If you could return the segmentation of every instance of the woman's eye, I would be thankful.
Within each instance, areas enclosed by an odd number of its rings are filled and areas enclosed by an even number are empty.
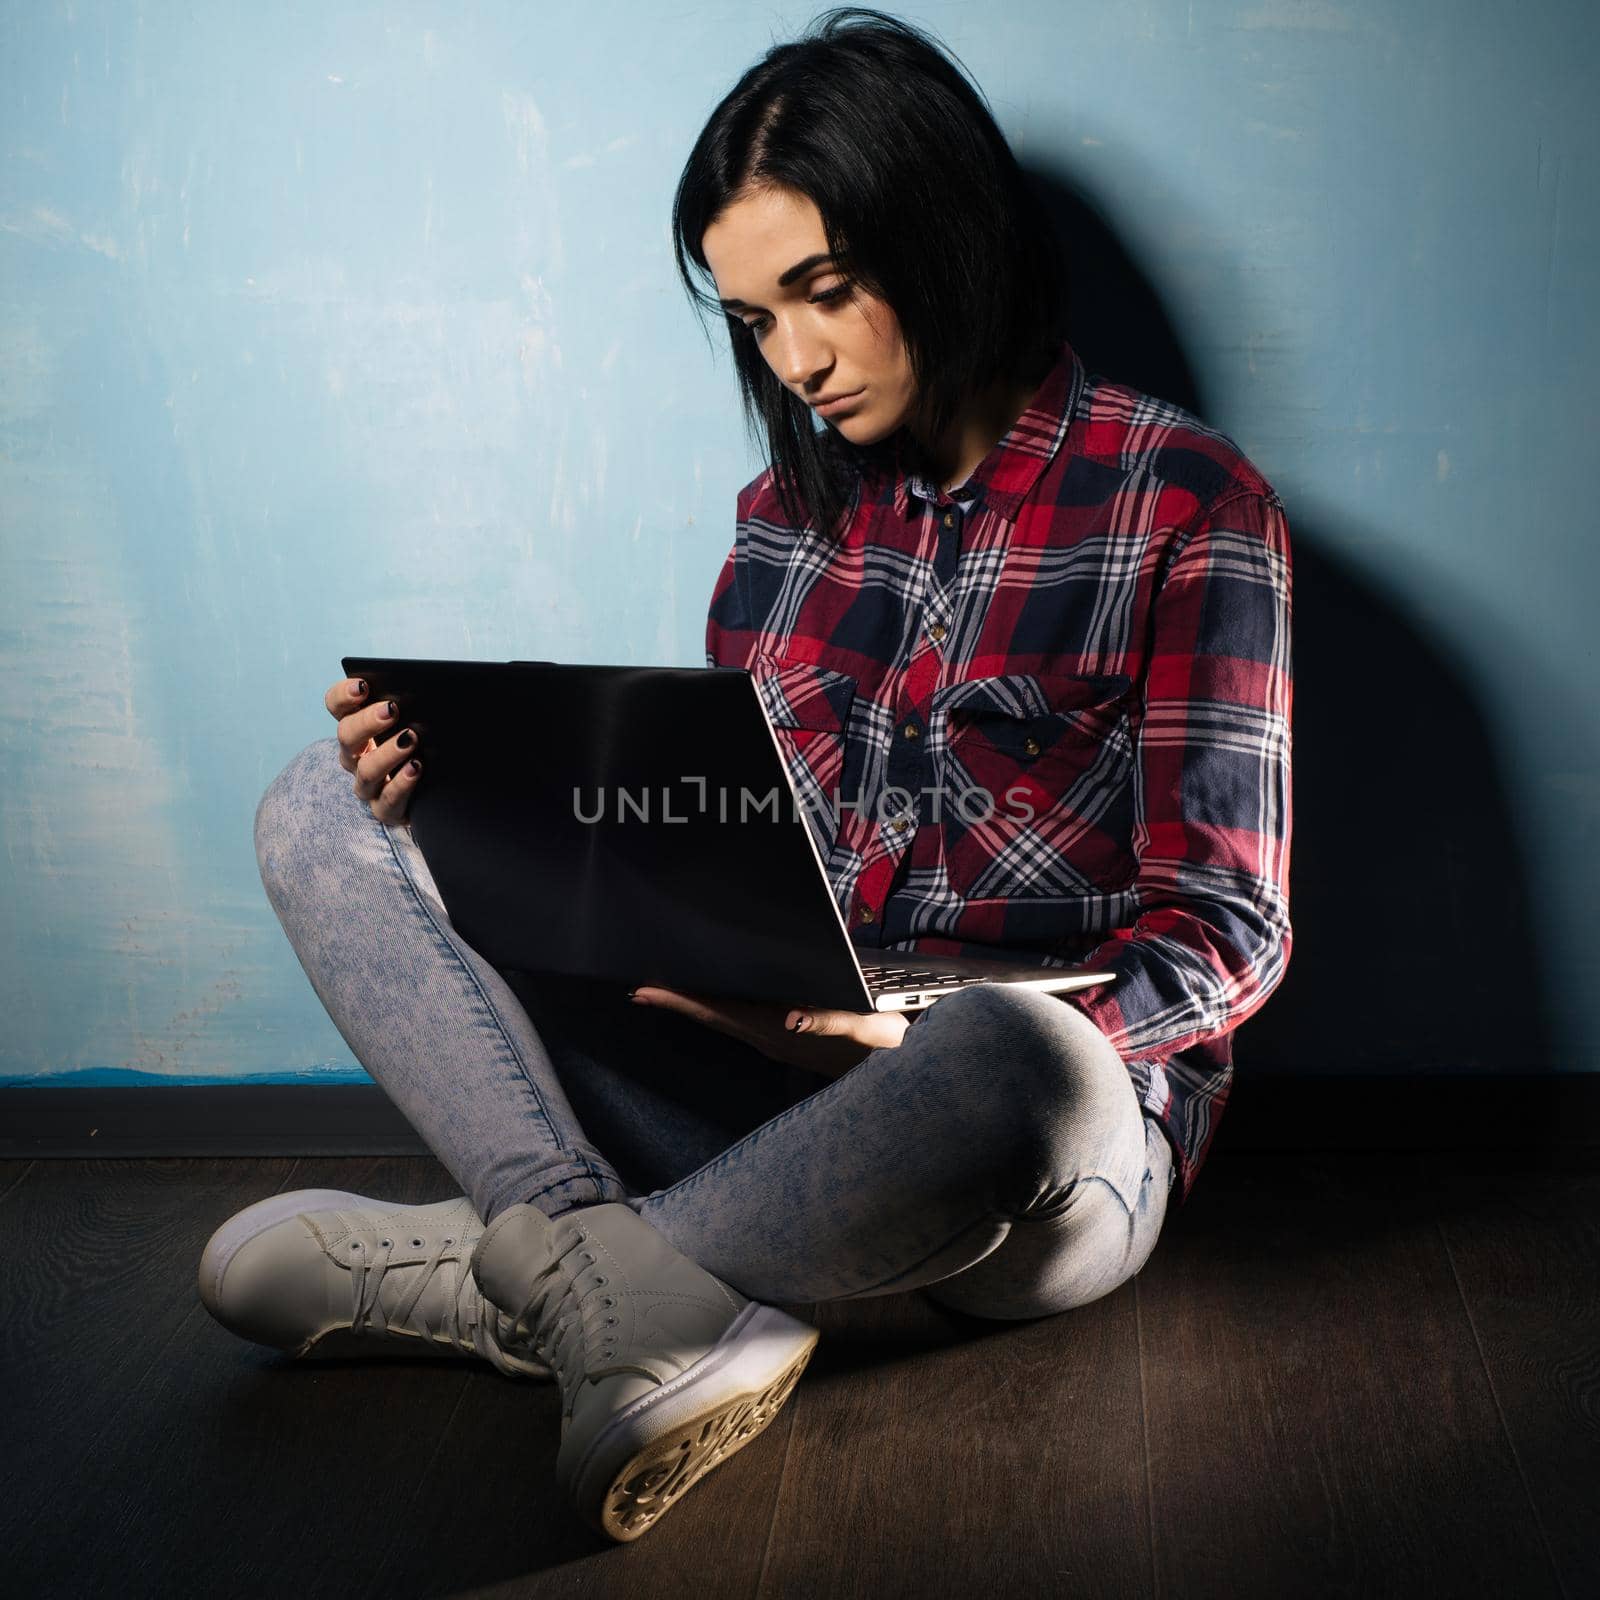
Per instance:
[[[827,303],[841,299],[850,293],[851,286],[848,282],[828,290],[822,291],[809,297],[809,303]],[[771,319],[764,316],[743,323],[744,328],[754,335],[759,336]]]

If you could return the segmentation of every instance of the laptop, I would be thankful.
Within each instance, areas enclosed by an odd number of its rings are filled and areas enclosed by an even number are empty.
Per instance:
[[[963,986],[986,981],[1061,993],[1116,981],[1112,972],[991,958],[934,956],[857,946],[849,935],[815,838],[752,675],[745,668],[673,668],[347,656],[344,673],[369,680],[371,703],[393,698],[400,712],[386,742],[406,726],[417,729],[423,771],[406,817],[455,930],[495,967],[552,977],[853,1011],[920,1011]]]

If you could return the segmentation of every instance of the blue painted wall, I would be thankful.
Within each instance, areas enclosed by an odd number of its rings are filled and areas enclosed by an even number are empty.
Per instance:
[[[285,941],[257,880],[250,826],[258,795],[294,751],[333,728],[320,703],[346,651],[700,664],[705,601],[731,538],[734,491],[757,470],[724,352],[711,353],[673,278],[667,228],[672,185],[703,118],[744,66],[812,13],[735,4],[559,6],[121,5],[10,4],[0,15],[0,505],[3,509],[0,1078],[358,1076]],[[1515,10],[1481,0],[996,3],[901,8],[938,31],[972,70],[1025,163],[1088,198],[1165,311],[1210,421],[1232,433],[1288,501],[1297,557],[1297,943],[1290,979],[1270,1004],[1277,1071],[1337,1065],[1311,1048],[1353,970],[1389,1006],[1385,1039],[1357,1044],[1352,1062],[1496,1067],[1440,1046],[1439,1014],[1490,1004],[1507,1039],[1527,1020],[1534,1046],[1505,1068],[1600,1069],[1597,699],[1594,680],[1597,221],[1596,20],[1585,4]],[[1459,972],[1451,994],[1406,988],[1408,949],[1506,956],[1521,974],[1515,994]],[[1417,660],[1429,695],[1464,726],[1397,792],[1382,785],[1438,719],[1417,712]],[[1429,860],[1444,791],[1453,866],[1420,898],[1405,863]],[[1527,928],[1498,920],[1509,871]]]

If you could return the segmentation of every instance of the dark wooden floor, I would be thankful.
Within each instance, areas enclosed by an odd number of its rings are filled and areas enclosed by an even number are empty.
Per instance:
[[[817,1356],[784,1414],[635,1545],[612,1546],[571,1521],[552,1495],[558,1393],[466,1361],[293,1362],[233,1338],[210,1321],[193,1287],[198,1253],[213,1227],[246,1202],[281,1189],[328,1185],[421,1203],[453,1192],[441,1168],[419,1159],[38,1160],[0,1163],[4,1446],[0,1459],[0,1590],[21,1596],[804,1596],[1596,1595],[1600,1588],[1600,1154],[1574,1150],[1538,1156],[1218,1153],[1139,1278],[1094,1306],[1026,1325],[953,1318],[917,1295],[796,1309],[824,1329]]]

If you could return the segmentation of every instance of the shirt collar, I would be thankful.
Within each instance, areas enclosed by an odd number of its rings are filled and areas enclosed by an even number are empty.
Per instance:
[[[913,514],[915,498],[938,506],[955,499],[973,499],[1013,521],[1022,504],[1062,445],[1086,384],[1085,368],[1070,345],[1063,341],[1056,360],[1028,404],[963,484],[948,496],[938,486],[902,469],[897,443],[892,467],[894,508],[902,518]]]

